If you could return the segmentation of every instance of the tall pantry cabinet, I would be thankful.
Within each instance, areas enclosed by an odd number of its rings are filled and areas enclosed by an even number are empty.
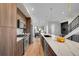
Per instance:
[[[11,4],[13,3],[9,4],[11,3],[5,3],[7,4],[0,3],[0,57],[1,55],[5,56],[9,56],[12,55],[10,56],[16,55],[16,13],[17,7],[16,9],[16,4]]]

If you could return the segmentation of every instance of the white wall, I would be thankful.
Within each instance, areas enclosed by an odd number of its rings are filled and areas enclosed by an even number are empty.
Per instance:
[[[48,32],[48,25],[44,26],[44,30],[47,34]]]
[[[47,22],[43,24],[42,23],[38,25],[40,26],[44,26],[44,32],[47,33],[58,35],[62,34],[61,33],[61,26],[59,22],[48,22],[47,24]],[[34,23],[33,25],[35,26]],[[37,25],[36,24],[36,26],[37,26]]]
[[[36,20],[37,19],[32,19],[32,25],[35,26],[44,26],[44,31],[47,33],[55,34],[56,35],[60,35],[61,33],[61,27],[60,22],[56,21],[58,22],[52,21],[48,22],[50,21],[42,21],[44,20],[40,21],[38,19]]]
[[[59,22],[49,22],[48,25],[48,32],[51,34],[60,35],[61,33],[61,26]]]

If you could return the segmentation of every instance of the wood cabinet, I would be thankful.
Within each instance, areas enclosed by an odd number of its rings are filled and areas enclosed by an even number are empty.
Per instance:
[[[41,37],[41,41],[43,49],[44,51],[44,39],[45,38]]]
[[[17,43],[17,54],[18,56],[22,56],[24,53],[24,46],[23,39],[21,40]]]
[[[21,35],[23,31],[24,34],[26,29],[24,26],[25,24],[26,26],[26,16],[21,12],[19,8],[17,8],[17,24],[18,26],[16,27],[20,29],[18,30],[22,30],[21,34],[18,35]],[[17,41],[17,56],[22,56],[24,53],[24,41],[23,40],[25,39],[21,39],[18,43]],[[19,20],[19,24],[18,22]],[[17,38],[19,38],[18,36]]]
[[[7,3],[6,4],[2,3],[0,3],[0,55],[3,55],[8,56],[6,55],[10,56],[11,54],[11,56],[16,55],[16,4],[12,4],[11,2],[11,4]]]
[[[1,28],[0,26],[0,55],[16,55],[16,35],[15,37],[16,33],[16,30],[13,28],[3,28],[5,27]]]
[[[56,55],[49,45],[43,37],[41,35],[41,41],[44,53],[45,56],[56,56]]]
[[[8,4],[10,3],[2,4],[4,3],[0,4],[0,26],[5,26],[12,27],[16,27],[16,4]]]
[[[47,48],[47,55],[50,56],[56,56],[55,52],[51,49],[51,47],[47,44],[48,45]]]
[[[7,56],[8,54],[8,56],[13,55],[11,56],[16,55],[17,55],[17,36],[16,34],[18,33],[16,31],[17,27],[17,20],[19,16],[17,16],[17,11],[18,11],[15,3],[0,3],[0,55],[2,55],[3,57],[3,55]],[[18,43],[19,44],[18,47],[19,48],[20,48],[19,51],[20,54],[18,55],[22,55],[22,52],[20,52],[24,50],[23,49],[19,47],[22,47],[23,45],[21,43]],[[26,22],[26,18],[27,17],[23,15],[21,16],[24,20],[24,22]],[[28,27],[29,25],[28,29],[29,27],[28,32],[30,30],[29,26],[30,28],[29,24],[30,24],[29,22]],[[20,15],[21,15],[21,14],[20,13]],[[27,24],[28,23],[26,23],[26,24]]]
[[[28,17],[26,19],[26,31],[24,32],[29,33],[30,33],[29,38],[29,44],[33,43],[32,42],[31,33],[32,26],[31,23],[31,19],[32,18]]]
[[[29,33],[31,32],[31,18],[29,17],[27,18],[26,19],[26,32]]]

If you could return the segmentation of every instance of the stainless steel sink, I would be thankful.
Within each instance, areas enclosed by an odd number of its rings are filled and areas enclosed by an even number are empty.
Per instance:
[[[51,37],[51,35],[46,34],[43,36],[47,37]]]

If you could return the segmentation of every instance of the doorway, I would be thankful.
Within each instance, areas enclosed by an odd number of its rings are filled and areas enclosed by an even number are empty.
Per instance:
[[[61,23],[61,32],[62,36],[66,36],[64,35],[68,34],[68,21],[66,22]]]

